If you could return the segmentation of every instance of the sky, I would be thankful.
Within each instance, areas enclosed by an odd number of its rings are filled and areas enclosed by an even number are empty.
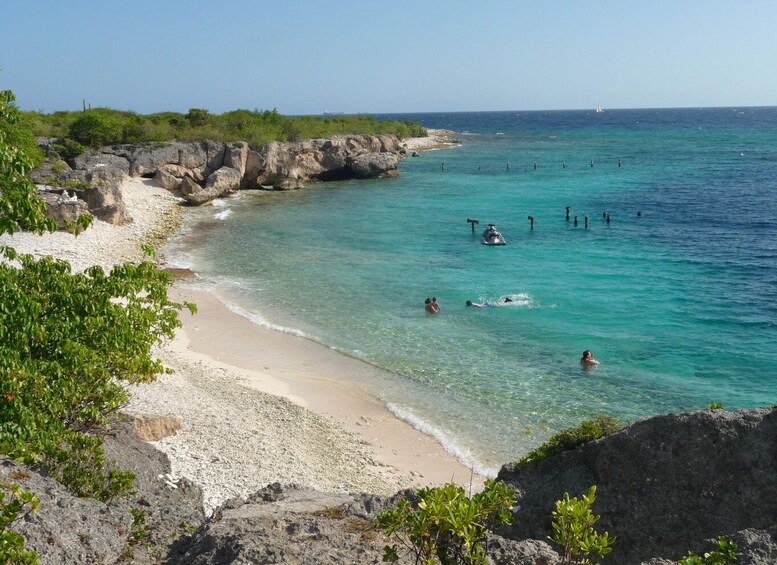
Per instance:
[[[82,104],[148,113],[204,108],[216,114],[236,109],[276,109],[283,114],[431,112],[442,111],[536,110],[637,108],[777,105],[777,0],[655,0],[635,1],[523,0],[415,1],[395,0],[233,0],[226,2],[195,0],[26,0],[7,5],[0,20],[0,89],[14,90],[19,108],[47,112],[81,109]]]

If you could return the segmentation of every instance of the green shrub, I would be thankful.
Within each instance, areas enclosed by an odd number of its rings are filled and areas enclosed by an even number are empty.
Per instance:
[[[39,557],[36,552],[24,550],[25,540],[23,536],[9,529],[14,523],[31,511],[37,511],[40,501],[31,493],[22,491],[17,484],[0,483],[0,564],[39,565]],[[11,497],[6,500],[8,493]]]
[[[592,513],[591,508],[596,499],[596,486],[591,486],[588,493],[579,498],[570,498],[568,493],[564,493],[563,498],[557,502],[553,514],[552,527],[555,533],[549,538],[563,548],[562,565],[569,565],[573,563],[587,564],[591,555],[602,557],[610,553],[616,539],[607,533],[601,534],[595,531],[593,527],[600,517]]]
[[[733,541],[720,535],[717,540],[717,548],[701,556],[689,551],[687,555],[678,561],[678,565],[734,565],[737,561],[736,552],[737,546]]]
[[[517,462],[518,467],[522,467],[539,462],[547,458],[572,449],[589,442],[609,435],[621,429],[622,425],[615,419],[604,414],[599,414],[594,419],[583,422],[576,427],[563,430],[552,436],[544,443],[531,451]]]
[[[66,137],[58,139],[58,142],[53,147],[63,160],[71,159],[81,154],[85,151],[85,147],[76,141]]]
[[[108,113],[105,113],[98,110],[90,110],[83,113],[70,124],[68,132],[71,139],[83,145],[91,147],[97,147],[110,144],[118,143],[122,141],[122,125],[120,121]]]
[[[463,488],[453,484],[431,488],[423,488],[418,491],[419,500],[416,506],[404,499],[398,502],[395,506],[380,513],[377,518],[378,524],[389,539],[393,537],[415,556],[416,563],[433,563],[436,557],[443,565],[456,563],[475,564],[486,564],[485,543],[490,530],[513,522],[511,508],[515,502],[513,492],[505,484],[487,480],[484,491],[468,498]],[[383,561],[397,561],[399,557],[397,545],[385,545]]]
[[[713,410],[724,410],[724,405],[721,403],[711,403],[708,405],[708,409]]]
[[[73,274],[69,263],[48,257],[38,260],[5,247],[1,253],[7,261],[0,263],[0,370],[5,377],[0,383],[0,398],[5,399],[0,415],[0,452],[28,464],[43,463],[52,475],[78,495],[107,500],[128,489],[131,482],[128,474],[106,468],[99,437],[90,434],[105,424],[110,416],[127,402],[127,394],[121,382],[149,382],[164,368],[150,356],[151,347],[159,340],[171,337],[180,323],[176,314],[182,305],[168,301],[166,293],[171,278],[150,263],[119,265],[107,275],[101,267],[91,267],[86,272]]]

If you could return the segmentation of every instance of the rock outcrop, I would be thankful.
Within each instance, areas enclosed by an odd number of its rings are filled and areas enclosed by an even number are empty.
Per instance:
[[[95,151],[89,151],[65,163],[52,153],[46,164],[32,173],[31,177],[35,182],[78,189],[76,195],[87,202],[90,212],[100,219],[112,223],[126,223],[131,221],[121,201],[119,187],[125,176],[153,177],[164,189],[179,191],[189,204],[199,205],[243,188],[286,190],[301,188],[304,184],[334,180],[397,177],[399,159],[405,152],[396,136],[353,135],[295,142],[272,142],[253,152],[245,142],[220,143],[211,141],[186,143],[179,142],[108,146]],[[111,194],[109,205],[93,197],[87,197],[88,190],[99,189],[99,195]]]
[[[12,461],[0,457],[0,480],[21,485],[23,490],[34,492],[40,500],[40,508],[13,525],[12,529],[26,538],[25,548],[39,552],[42,563],[159,563],[161,557],[176,558],[186,544],[191,530],[204,519],[201,490],[185,479],[178,479],[170,475],[170,466],[166,456],[136,437],[128,420],[113,424],[104,440],[106,459],[114,462],[119,469],[132,471],[136,474],[134,495],[106,503],[74,496],[53,479]],[[132,509],[142,513],[146,522],[141,530],[133,529]]]
[[[661,416],[638,421],[612,435],[524,468],[506,464],[497,477],[516,491],[520,506],[514,525],[499,533],[511,539],[546,539],[550,534],[551,509],[565,491],[577,497],[592,485],[597,485],[597,498],[594,511],[602,516],[598,528],[618,537],[613,551],[607,558],[608,563],[632,564],[655,557],[678,559],[689,550],[700,552],[711,549],[704,540],[723,534],[752,539],[754,545],[772,540],[764,553],[774,552],[773,534],[777,521],[777,430],[777,409],[765,408],[756,410],[732,412],[716,410]],[[743,547],[740,562],[764,563],[772,561],[743,560],[748,554]]]

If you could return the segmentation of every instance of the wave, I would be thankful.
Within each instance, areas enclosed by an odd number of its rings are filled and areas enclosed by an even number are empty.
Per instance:
[[[409,408],[400,406],[394,403],[388,403],[387,407],[392,414],[399,419],[409,424],[415,429],[433,438],[441,444],[446,451],[455,457],[464,465],[480,475],[491,479],[496,478],[498,470],[492,468],[484,467],[471,452],[471,451],[457,444],[448,432],[430,423],[415,415]]]
[[[232,215],[233,211],[230,209],[225,209],[220,212],[216,213],[214,216],[215,219],[221,220],[225,220],[230,216]]]
[[[311,339],[315,341],[313,337],[298,329],[288,327],[273,323],[267,320],[260,315],[256,313],[241,307],[231,302],[225,300],[221,297],[218,298],[228,310],[244,318],[257,325],[265,328],[300,337]]]

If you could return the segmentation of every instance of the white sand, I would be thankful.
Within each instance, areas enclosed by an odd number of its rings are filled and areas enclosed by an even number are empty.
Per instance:
[[[260,328],[229,312],[213,295],[179,289],[174,299],[201,302],[201,312],[196,316],[181,314],[185,325],[173,342],[157,349],[156,354],[176,374],[160,376],[155,383],[132,388],[133,397],[125,411],[133,415],[175,415],[183,422],[183,430],[154,444],[170,457],[173,475],[187,477],[204,488],[205,510],[209,512],[229,497],[249,495],[272,481],[301,484],[328,491],[364,491],[389,495],[405,487],[454,481],[468,485],[472,474],[432,439],[393,417],[381,403],[339,377],[365,370],[368,366],[305,339]],[[0,242],[37,257],[51,255],[70,261],[76,271],[97,263],[107,269],[118,263],[143,259],[140,243],[156,240],[179,225],[180,199],[148,180],[128,179],[121,189],[134,223],[124,226],[112,226],[100,221],[77,237],[61,232],[40,236],[24,233],[1,237]]]
[[[428,137],[411,138],[405,139],[402,143],[409,152],[414,151],[423,151],[448,148],[460,144],[454,138],[455,132],[449,130],[439,129],[427,129]]]

